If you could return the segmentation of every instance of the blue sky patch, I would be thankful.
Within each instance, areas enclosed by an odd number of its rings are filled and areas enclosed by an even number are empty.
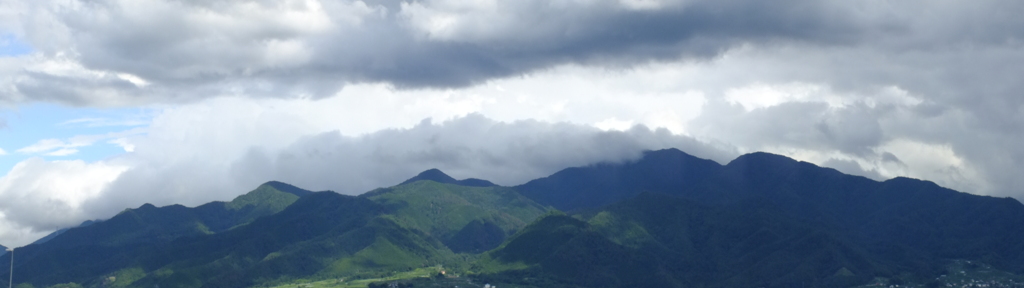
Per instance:
[[[31,53],[33,50],[31,46],[27,43],[18,38],[13,35],[9,34],[0,35],[0,57],[9,56],[19,56]]]
[[[140,108],[101,109],[99,108],[75,108],[51,104],[31,104],[12,109],[0,109],[0,118],[6,123],[6,127],[0,128],[0,147],[7,155],[0,155],[0,175],[6,174],[15,164],[31,157],[41,157],[47,160],[83,160],[88,162],[101,160],[125,153],[123,146],[113,143],[116,139],[144,133],[144,128],[149,125],[155,110]]]

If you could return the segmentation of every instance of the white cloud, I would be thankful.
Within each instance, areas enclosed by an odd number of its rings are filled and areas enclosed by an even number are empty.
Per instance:
[[[90,146],[100,141],[115,138],[122,138],[128,136],[141,134],[145,132],[145,128],[135,128],[127,130],[94,135],[77,135],[66,140],[54,139],[42,139],[28,146],[16,150],[17,152],[25,154],[41,154],[49,156],[66,156],[74,154],[78,152],[77,148]]]
[[[639,157],[641,151],[676,147],[702,157],[707,157],[725,162],[735,155],[684,136],[675,135],[666,130],[652,130],[639,126],[623,131],[602,131],[593,127],[561,123],[549,123],[533,121],[497,122],[476,114],[440,123],[424,122],[408,129],[382,131],[354,138],[331,132],[305,138],[278,152],[257,148],[251,150],[232,169],[233,174],[253,180],[273,178],[320,189],[335,189],[343,193],[353,194],[399,182],[421,171],[432,168],[438,168],[460,178],[472,177],[487,179],[503,185],[515,185],[556,172],[564,168],[606,161],[615,162]]]
[[[0,156],[7,155],[8,153],[4,150],[1,148],[0,149]]]
[[[78,126],[91,127],[101,127],[124,126],[143,126],[149,124],[149,119],[136,118],[120,119],[101,118],[92,117],[88,118],[82,118],[74,119],[59,123],[58,126],[74,127]]]
[[[748,111],[756,109],[770,107],[785,103],[794,102],[823,102],[828,103],[830,107],[841,107],[846,105],[848,100],[830,93],[828,88],[805,83],[796,83],[767,85],[762,83],[752,85],[727,89],[724,93],[724,99],[729,102],[742,105]]]
[[[150,83],[150,82],[138,76],[126,73],[116,73],[116,76],[121,79],[129,82],[135,85],[136,87],[143,88],[151,84]]]
[[[669,67],[656,65],[644,70],[605,70],[568,66],[528,77],[496,81],[468,89],[399,91],[380,84],[350,85],[332,97],[319,100],[225,97],[159,109],[147,126],[119,132],[40,141],[19,150],[24,153],[55,153],[104,141],[122,146],[127,153],[92,165],[124,167],[114,179],[101,177],[109,185],[74,208],[65,223],[78,223],[84,220],[108,217],[121,210],[147,203],[196,205],[215,200],[228,200],[267,180],[283,180],[311,189],[331,189],[346,193],[360,193],[376,187],[393,185],[427,168],[441,168],[457,177],[478,177],[512,185],[571,166],[604,160],[613,161],[637,156],[640,150],[678,146],[701,156],[727,162],[734,154],[727,145],[712,147],[657,127],[674,129],[699,113],[705,99],[701,93],[679,91],[671,79],[680,73]],[[632,124],[652,126],[605,132],[592,126],[606,119],[628,119],[645,118]],[[65,122],[62,128],[116,123],[111,119],[85,118]],[[20,222],[8,224],[23,228],[22,236],[52,227]],[[30,167],[43,167],[42,163],[64,163],[38,160]],[[41,170],[32,170],[16,178],[25,179]],[[616,98],[624,95],[643,102]],[[645,89],[631,89],[639,82]],[[421,122],[428,117],[435,122]]]
[[[28,160],[18,164],[0,183],[0,196],[22,193],[17,202],[49,217],[47,221],[28,221],[24,211],[11,206],[0,206],[10,227],[22,227],[21,237],[91,219],[111,217],[116,212],[145,203],[196,205],[216,200],[228,200],[268,180],[281,180],[310,189],[331,189],[342,193],[357,194],[378,187],[393,185],[426,169],[439,168],[459,178],[474,177],[487,179],[506,185],[515,185],[568,167],[602,161],[618,161],[638,157],[641,150],[677,147],[700,156],[722,161],[730,160],[736,154],[662,129],[654,130],[639,126],[621,131],[603,131],[590,125],[530,120],[501,122],[477,114],[459,115],[486,108],[489,103],[462,109],[463,98],[438,91],[433,105],[411,105],[405,102],[406,92],[392,92],[380,94],[394,99],[390,108],[360,103],[363,99],[340,96],[321,100],[299,100],[220,98],[163,110],[142,133],[88,138],[102,139],[124,145],[127,153],[99,162]],[[41,141],[27,150],[56,153],[73,141]],[[34,239],[16,237],[5,239],[0,234],[0,240],[23,244]],[[366,114],[390,120],[365,122]],[[339,106],[362,113],[337,113]],[[55,175],[64,175],[68,178],[55,182]],[[435,109],[451,102],[450,109]],[[423,119],[435,115],[438,122]]]
[[[15,151],[22,153],[39,153],[49,151],[56,149],[67,147],[79,147],[85,145],[82,143],[71,144],[57,139],[43,139],[31,145],[21,148]],[[72,146],[74,145],[80,145],[78,146]]]
[[[67,156],[75,154],[79,152],[77,149],[69,148],[61,148],[61,149],[45,153],[44,155],[49,156]]]
[[[614,118],[609,118],[599,122],[595,123],[595,127],[606,131],[611,130],[623,131],[631,128],[635,123],[631,120],[621,120]]]
[[[0,210],[0,241],[5,247],[14,248],[28,244],[35,239],[42,238],[53,231],[34,229],[29,226],[20,224],[19,222],[8,220],[4,212]]]
[[[0,203],[0,211],[3,215],[3,221],[0,225],[19,229],[0,232],[0,241],[18,246],[24,245],[34,240],[33,236],[41,236],[57,228],[68,227],[90,218],[83,206],[86,202],[100,197],[107,185],[128,168],[107,162],[86,163],[82,161],[46,161],[39,158],[31,158],[15,165],[7,174],[0,178]]]
[[[107,143],[116,145],[122,148],[126,152],[134,152],[135,148],[135,145],[131,143],[131,141],[127,138],[117,138],[107,142]]]

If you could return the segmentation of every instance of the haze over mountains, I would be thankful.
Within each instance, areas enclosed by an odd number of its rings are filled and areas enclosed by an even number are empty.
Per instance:
[[[646,152],[639,161],[574,167],[515,187],[501,187],[480,179],[457,180],[433,168],[397,185],[350,197],[331,192],[312,192],[280,182],[269,182],[229,202],[214,202],[192,208],[178,205],[127,209],[111,219],[66,230],[46,241],[18,248],[14,283],[46,287],[67,282],[97,287],[250,287],[334,279],[336,285],[354,279],[375,279],[434,266],[469,279],[527,287],[849,287],[878,281],[926,283],[943,274],[949,261],[974,261],[1018,275],[1024,273],[1024,205],[1014,199],[972,195],[943,188],[926,181],[898,178],[880,182],[768,153],[746,154],[724,165],[671,149]],[[0,256],[0,272],[10,268],[7,256]]]

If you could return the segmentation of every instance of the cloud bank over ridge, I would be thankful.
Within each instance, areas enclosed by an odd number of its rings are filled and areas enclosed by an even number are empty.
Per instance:
[[[198,133],[221,133],[219,140],[211,143],[208,135],[186,135],[184,141],[167,142],[162,139],[185,136],[180,133],[192,133],[190,123],[173,117],[217,117],[197,111],[178,111],[160,116],[147,135],[135,136],[136,151],[102,161],[88,163],[81,161],[47,161],[37,158],[22,162],[0,179],[0,196],[16,200],[0,202],[0,209],[5,217],[0,222],[0,239],[15,239],[17,245],[23,245],[53,229],[75,225],[85,220],[107,218],[127,207],[137,207],[144,203],[196,205],[211,201],[225,201],[266,181],[280,180],[313,190],[331,190],[346,194],[359,194],[375,188],[394,185],[426,169],[439,168],[456,177],[489,179],[503,185],[514,185],[551,174],[563,168],[607,161],[616,162],[638,158],[643,150],[679,147],[700,156],[726,161],[736,156],[732,152],[697,141],[691,137],[676,135],[663,128],[654,130],[639,125],[624,131],[605,131],[586,125],[532,121],[500,122],[475,114],[435,123],[428,118],[409,128],[384,130],[359,136],[348,136],[332,131],[303,136],[293,134],[295,142],[266,145],[251,145],[253,137],[280,137],[285,134],[264,134],[259,126],[251,130],[211,130]],[[259,115],[235,118],[236,122],[254,121]],[[205,147],[201,149],[187,149],[192,145]]]

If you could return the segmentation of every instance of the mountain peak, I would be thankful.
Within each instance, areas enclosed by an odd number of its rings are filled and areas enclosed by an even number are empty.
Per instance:
[[[603,163],[582,167],[566,168],[548,177],[536,179],[515,188],[521,193],[540,203],[564,210],[570,210],[582,208],[595,208],[633,197],[641,192],[680,193],[687,189],[696,189],[704,181],[721,170],[721,165],[714,161],[696,157],[674,148],[643,152],[643,157],[638,160],[619,163]]]
[[[451,177],[440,170],[435,168],[421,172],[418,175],[403,182],[400,185],[414,182],[422,180],[429,180],[441,183],[453,184],[458,181]]]
[[[662,157],[671,156],[690,155],[680,150],[675,148],[665,148],[667,149],[655,150],[646,150],[642,152],[645,157]]]
[[[275,181],[271,181],[263,184],[248,193],[238,196],[234,199],[226,204],[229,209],[237,210],[248,206],[261,207],[255,209],[268,209],[273,213],[280,211],[298,199],[313,192],[290,185],[282,182]]]
[[[733,166],[736,164],[744,164],[748,165],[752,164],[765,165],[778,165],[786,163],[800,162],[786,156],[759,151],[742,155],[730,162],[727,166]]]
[[[716,162],[711,160],[701,158],[694,156],[675,148],[666,148],[668,149],[654,150],[649,150],[643,151],[642,157],[636,162],[641,165],[647,165],[662,166],[666,165],[675,166],[685,163],[702,166],[708,169],[715,169],[711,167],[717,167],[721,165]]]
[[[435,168],[430,169],[420,173],[416,176],[409,179],[399,184],[402,185],[424,180],[428,180],[445,184],[454,184],[463,186],[480,187],[484,187],[497,186],[489,181],[480,179],[470,178],[461,180],[457,180],[446,174],[440,170]]]
[[[259,186],[262,187],[266,186],[277,190],[283,192],[292,194],[297,196],[302,197],[314,192],[307,190],[285,183],[277,181],[269,181]]]

